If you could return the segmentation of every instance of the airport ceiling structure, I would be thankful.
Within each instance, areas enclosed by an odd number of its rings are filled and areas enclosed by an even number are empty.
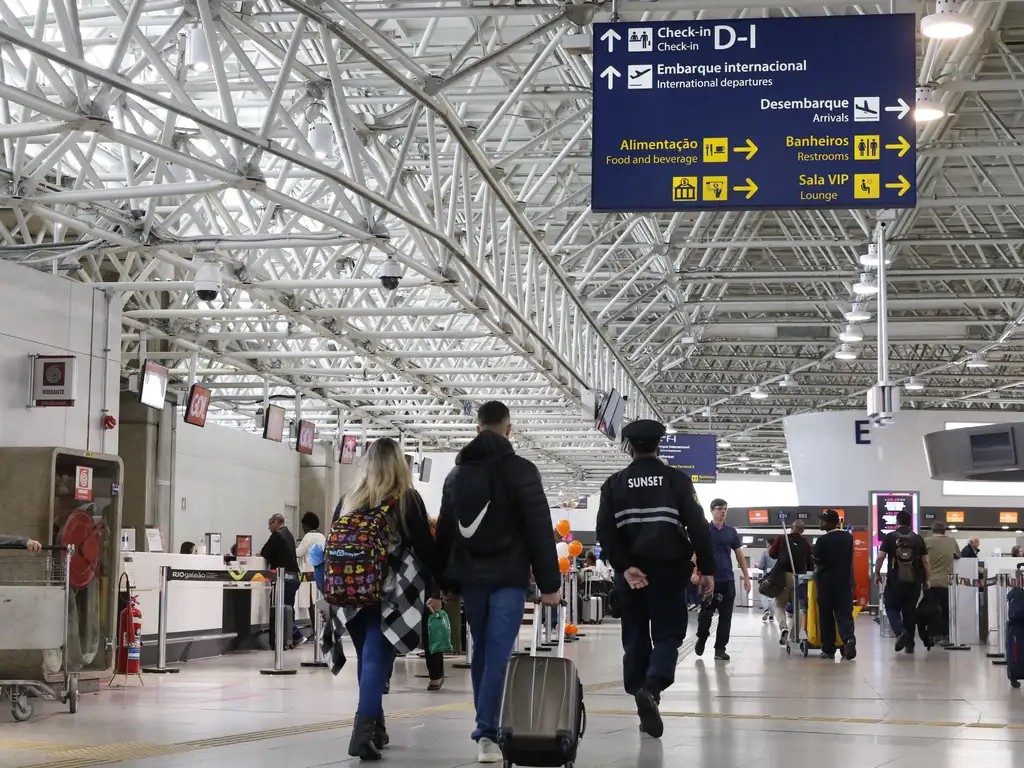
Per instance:
[[[566,37],[610,16],[614,3],[541,0],[3,0],[0,14],[0,256],[98,285],[123,309],[123,363],[127,375],[145,358],[166,364],[182,386],[194,376],[216,395],[211,420],[249,428],[267,398],[299,406],[322,434],[401,434],[411,447],[454,450],[474,433],[470,408],[498,396],[515,410],[517,447],[540,464],[551,487],[569,493],[592,490],[623,458],[581,412],[583,392],[616,389],[628,397],[627,418],[658,417],[678,428],[720,435],[720,470],[788,471],[782,422],[785,415],[823,409],[859,409],[876,379],[873,300],[855,294],[876,211],[777,211],[603,215],[590,210],[592,56],[566,47]],[[955,42],[918,37],[919,85],[934,86],[948,116],[917,125],[919,205],[898,213],[890,228],[889,335],[893,383],[912,383],[903,407],[1020,409],[1024,308],[1024,138],[1024,16],[1020,2],[977,1],[963,6],[977,32]],[[931,4],[731,0],[619,0],[614,10],[626,21],[903,12],[930,13]],[[211,302],[198,298],[196,275],[224,283]],[[855,302],[861,314],[844,358],[841,339]],[[384,289],[381,277],[399,274],[398,290]]]

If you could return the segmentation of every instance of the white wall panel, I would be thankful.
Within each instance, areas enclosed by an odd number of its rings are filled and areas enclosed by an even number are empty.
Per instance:
[[[183,540],[202,542],[205,532],[221,532],[226,552],[237,535],[253,535],[253,552],[258,552],[268,536],[266,521],[274,513],[284,513],[287,506],[299,507],[300,456],[289,443],[274,443],[252,433],[211,424],[202,429],[179,422],[177,435],[173,538],[172,546],[175,553]],[[298,539],[301,535],[297,525],[292,530]]]
[[[106,302],[103,294],[82,284],[0,261],[0,445],[11,447],[54,446],[117,454],[117,432],[102,430],[101,417],[104,406],[116,417],[119,411],[120,316],[115,307],[108,327]],[[76,405],[71,408],[27,408],[31,354],[74,355],[78,358]],[[104,361],[104,349],[109,349],[108,361]]]
[[[986,412],[980,417],[979,412],[942,410],[938,411],[905,411],[898,414],[893,425],[884,429],[871,427],[866,434],[862,425],[859,440],[857,423],[866,421],[863,411],[802,414],[786,418],[784,425],[799,503],[803,505],[866,505],[870,490],[920,490],[922,506],[1018,506],[1020,496],[943,495],[943,482],[930,479],[923,444],[923,435],[945,430],[947,423],[998,423],[1023,421],[1021,415]]]

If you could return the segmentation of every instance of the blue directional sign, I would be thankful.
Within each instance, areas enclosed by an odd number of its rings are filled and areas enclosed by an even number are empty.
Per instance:
[[[694,483],[715,483],[717,479],[717,440],[715,435],[701,434],[668,434],[663,437],[660,443],[660,455],[670,466],[688,473]]]
[[[606,23],[594,25],[592,209],[607,212],[704,210],[711,209],[879,208],[912,207],[916,204],[916,137],[911,108],[916,96],[915,16],[900,14],[758,19],[699,22]]]

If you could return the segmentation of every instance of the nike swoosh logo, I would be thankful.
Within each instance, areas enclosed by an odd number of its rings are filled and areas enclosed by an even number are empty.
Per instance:
[[[468,526],[463,526],[460,520],[459,525],[460,532],[463,538],[472,538],[479,528],[489,508],[490,501],[488,501],[472,523]]]

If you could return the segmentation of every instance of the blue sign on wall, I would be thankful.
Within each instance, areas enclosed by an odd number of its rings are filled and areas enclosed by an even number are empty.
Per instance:
[[[872,208],[913,207],[916,203],[916,134],[911,108],[915,101],[916,72],[914,15],[868,15],[689,22],[595,23],[594,45],[592,207],[595,211],[677,211],[715,209]]]
[[[715,435],[699,434],[668,434],[662,438],[660,445],[660,455],[670,466],[688,473],[694,483],[715,483],[717,479],[717,439]]]

